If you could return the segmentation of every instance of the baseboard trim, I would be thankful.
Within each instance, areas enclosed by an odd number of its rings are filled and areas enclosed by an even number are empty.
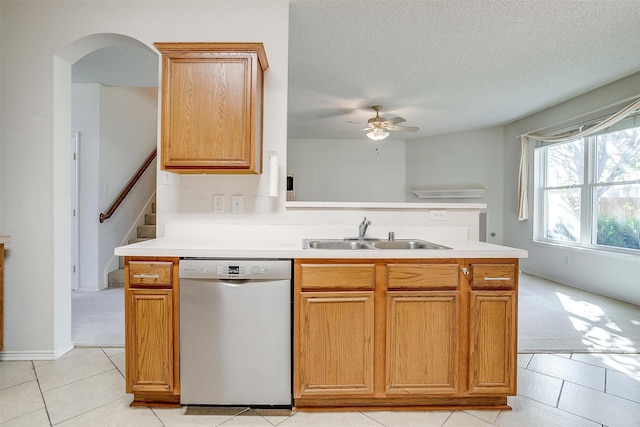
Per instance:
[[[55,360],[74,349],[74,343],[71,342],[67,345],[59,349],[52,351],[4,351],[0,352],[0,361],[19,361],[42,360]]]

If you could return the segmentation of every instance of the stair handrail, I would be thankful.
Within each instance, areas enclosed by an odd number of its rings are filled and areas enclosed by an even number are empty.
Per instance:
[[[147,158],[137,171],[133,177],[129,181],[108,209],[106,213],[100,213],[99,218],[99,222],[102,223],[106,220],[110,218],[120,205],[122,202],[132,189],[146,170],[157,156],[157,147]]]

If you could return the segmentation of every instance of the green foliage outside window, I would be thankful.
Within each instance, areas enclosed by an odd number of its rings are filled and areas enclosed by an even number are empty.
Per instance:
[[[619,221],[615,218],[609,215],[599,215],[597,223],[597,244],[601,245],[624,248],[635,249],[640,249],[640,220],[637,218],[628,218],[623,222]]]

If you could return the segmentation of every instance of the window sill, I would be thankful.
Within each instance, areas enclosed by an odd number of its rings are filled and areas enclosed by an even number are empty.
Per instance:
[[[591,247],[587,247],[553,242],[533,240],[531,245],[546,248],[551,248],[589,255],[606,256],[619,259],[622,258],[626,258],[640,261],[640,257],[638,251],[634,252],[613,251],[600,249]]]

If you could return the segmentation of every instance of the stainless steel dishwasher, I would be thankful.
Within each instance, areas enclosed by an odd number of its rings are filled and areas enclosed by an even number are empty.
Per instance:
[[[291,297],[291,260],[270,260],[182,259],[179,266],[180,288],[180,358],[181,404],[291,407],[292,402]]]

